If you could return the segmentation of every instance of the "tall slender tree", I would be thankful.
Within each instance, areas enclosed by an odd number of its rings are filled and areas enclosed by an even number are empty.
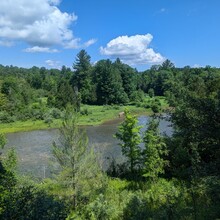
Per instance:
[[[71,208],[75,210],[81,205],[81,201],[89,201],[91,194],[95,194],[97,190],[100,190],[104,184],[105,180],[99,167],[93,149],[88,148],[88,138],[84,130],[77,125],[78,119],[78,115],[67,108],[64,120],[63,125],[60,129],[60,138],[58,143],[54,142],[53,147],[53,154],[57,161],[60,166],[61,172],[59,176],[58,180],[60,180],[62,186],[68,190],[72,204]]]
[[[81,94],[82,102],[85,103],[90,103],[94,102],[94,95],[92,95],[94,90],[94,86],[92,82],[91,71],[92,73],[92,67],[90,61],[90,57],[85,50],[81,50],[77,55],[76,60],[73,65],[73,69],[75,70],[71,79],[71,83],[74,89],[75,86]]]
[[[159,174],[163,174],[164,172],[165,165],[167,164],[167,161],[163,158],[168,152],[166,148],[166,145],[163,139],[160,135],[158,125],[159,127],[159,122],[158,122],[153,119],[150,122],[144,136],[144,144],[145,144],[143,152],[143,160],[144,164],[143,169],[143,176],[144,176],[151,180],[155,181],[158,177]]]
[[[122,149],[122,153],[127,157],[129,165],[130,171],[133,175],[136,171],[137,167],[140,162],[140,159],[141,153],[139,145],[141,142],[140,132],[141,126],[138,126],[137,123],[138,122],[137,118],[131,115],[129,111],[125,108],[125,118],[121,125],[118,127],[118,131],[116,134],[116,138],[117,138],[121,141],[120,145]]]

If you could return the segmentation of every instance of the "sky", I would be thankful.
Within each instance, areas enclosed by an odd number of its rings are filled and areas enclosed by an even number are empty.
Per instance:
[[[91,57],[91,62],[94,63],[102,59],[109,59],[114,60],[119,57],[123,62],[132,66],[140,71],[147,69],[156,64],[161,64],[165,59],[169,59],[174,63],[176,67],[183,67],[188,65],[192,67],[200,67],[208,65],[215,67],[220,67],[220,0],[214,0],[99,0],[0,0],[0,64],[5,65],[10,65],[28,68],[34,66],[50,68],[60,68],[64,65],[71,68],[80,50],[85,49]]]

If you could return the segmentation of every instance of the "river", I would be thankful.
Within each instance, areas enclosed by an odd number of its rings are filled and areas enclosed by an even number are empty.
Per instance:
[[[25,132],[12,133],[6,135],[8,141],[5,149],[8,149],[10,147],[14,147],[16,150],[18,158],[18,171],[23,174],[32,176],[38,178],[43,178],[48,177],[52,174],[50,173],[51,167],[51,148],[53,141],[58,141],[59,135],[59,131],[56,129],[52,129],[50,130],[41,130]],[[98,126],[86,126],[86,131],[89,138],[89,142],[90,146],[94,146],[95,149],[102,159],[104,167],[107,167],[109,162],[114,158],[119,164],[123,159],[120,148],[118,145],[118,140],[112,136],[117,132],[117,127],[121,121],[120,119],[116,120],[113,120]],[[168,135],[172,135],[172,129],[169,122],[164,119],[160,121],[160,129],[161,133],[165,133]],[[150,117],[145,116],[141,116],[137,119],[139,120],[139,124],[146,128],[146,125]],[[143,127],[142,131],[145,129]]]

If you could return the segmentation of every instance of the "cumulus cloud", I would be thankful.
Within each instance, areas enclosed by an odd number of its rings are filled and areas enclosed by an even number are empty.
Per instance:
[[[93,44],[97,42],[97,39],[90,39],[90,40],[84,43],[84,47],[88,47]]]
[[[50,4],[59,5],[61,1],[62,0],[49,0],[49,2]]]
[[[16,2],[13,0],[0,0],[0,39],[6,39],[12,41],[21,41],[25,42],[33,47],[35,46],[42,47],[50,47],[56,45],[65,47],[71,43],[72,41],[76,40],[71,29],[70,28],[71,24],[77,20],[77,16],[73,13],[69,14],[65,12],[61,12],[58,6],[60,4],[60,0],[16,0]]]
[[[35,47],[27,48],[23,51],[25,52],[32,53],[42,52],[49,53],[55,53],[59,51],[56,49],[50,49],[49,47],[45,47],[33,46]]]
[[[9,41],[0,40],[0,46],[10,47],[13,46],[13,42]]]
[[[162,63],[165,59],[160,53],[156,53],[152,48],[148,48],[153,38],[154,37],[150,34],[145,35],[125,36],[120,36],[112,40],[108,43],[106,47],[101,47],[100,50],[101,54],[109,56],[112,58],[116,58],[118,57],[124,62],[131,65],[148,64]]]
[[[64,47],[67,49],[77,49],[81,47],[80,43],[81,41],[81,39],[80,38],[76,38],[71,40],[70,41],[65,43]]]
[[[70,41],[71,42],[66,43],[64,47],[68,49],[73,49],[84,48],[88,47],[93,44],[98,40],[95,39],[91,39],[88,41],[82,44],[81,41],[81,39],[80,38],[76,38]]]
[[[60,61],[50,60],[46,60],[45,62],[49,67],[54,68],[60,69]]]

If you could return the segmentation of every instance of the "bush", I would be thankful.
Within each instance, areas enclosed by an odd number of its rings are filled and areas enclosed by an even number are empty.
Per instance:
[[[85,109],[81,109],[80,112],[81,115],[89,115],[89,111],[88,108],[83,108]]]
[[[136,102],[135,106],[138,107],[142,107],[142,103],[138,101],[139,102]]]
[[[152,104],[151,108],[154,114],[155,113],[159,113],[161,109],[159,105],[157,103],[153,103],[155,104]]]
[[[38,120],[43,120],[44,118],[44,112],[43,111],[38,109],[34,109],[33,112],[33,119]]]
[[[150,98],[154,97],[155,93],[154,92],[154,88],[153,90],[152,88],[148,90],[148,94]]]
[[[0,114],[0,122],[5,123],[10,123],[16,121],[16,120],[15,116],[12,116],[5,111],[1,111]]]
[[[53,123],[53,119],[48,115],[44,118],[44,121],[45,123],[50,125],[51,124]]]
[[[154,113],[159,113],[161,110],[161,103],[159,99],[157,98],[156,98],[152,100],[151,108]]]
[[[86,208],[84,212],[84,219],[102,219],[104,220],[111,219],[111,217],[114,212],[114,210],[108,203],[105,199],[104,195],[100,194],[96,200],[89,204]]]
[[[65,219],[67,215],[67,210],[65,206],[65,203],[48,194],[44,190],[39,190],[32,186],[22,186],[20,187],[15,187],[10,193],[5,195],[0,202],[0,206],[4,208],[0,211],[0,219],[39,219],[44,220],[49,219],[53,220],[61,219]]]
[[[131,94],[130,99],[130,101],[141,102],[145,101],[144,100],[145,95],[143,91],[141,90],[137,90],[139,91],[135,91]]]
[[[151,103],[148,101],[144,103],[143,106],[143,107],[147,109],[147,108],[151,108]]]
[[[58,119],[62,117],[62,113],[59,109],[55,108],[53,108],[50,110],[50,114],[54,119]]]
[[[164,179],[160,179],[158,182],[150,183],[148,182],[146,186],[147,190],[145,191],[135,191],[131,197],[123,211],[123,219],[129,220],[134,219],[189,219],[187,218],[181,218],[183,214],[183,216],[188,216],[188,212],[185,212],[187,207],[186,204],[187,194],[184,193],[185,188],[183,186],[182,188],[174,181],[168,181]]]

